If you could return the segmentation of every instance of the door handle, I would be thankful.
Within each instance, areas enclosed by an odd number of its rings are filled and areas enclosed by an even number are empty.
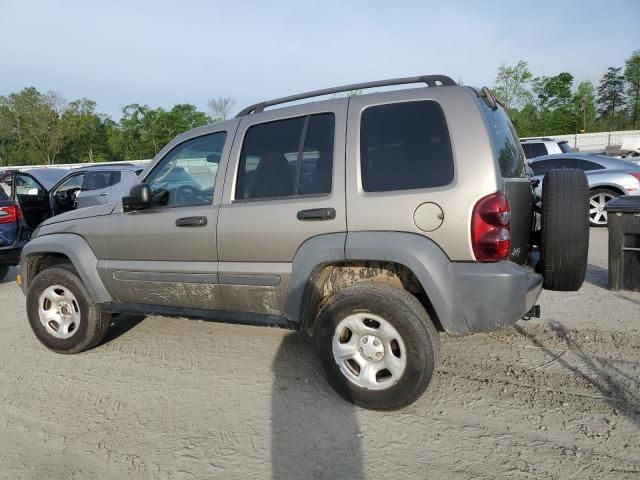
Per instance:
[[[103,192],[98,195],[100,196],[107,196],[110,194],[107,192]]]
[[[297,213],[297,219],[301,221],[307,221],[330,220],[336,218],[336,212],[334,208],[319,208],[315,209],[302,210]]]
[[[180,218],[175,221],[175,225],[178,227],[188,226],[197,227],[207,226],[207,217],[201,216],[195,216],[193,217],[188,217]]]

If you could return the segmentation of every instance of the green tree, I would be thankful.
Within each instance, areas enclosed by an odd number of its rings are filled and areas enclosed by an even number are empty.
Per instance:
[[[515,108],[519,104],[524,104],[530,101],[531,97],[529,86],[533,76],[529,70],[527,62],[523,60],[519,60],[514,66],[509,66],[504,63],[499,67],[495,82],[494,93],[504,104],[509,109]]]
[[[635,50],[625,62],[624,76],[627,83],[627,93],[629,112],[631,117],[633,130],[640,125],[640,120],[639,116],[640,112],[640,50]]]
[[[616,124],[616,112],[623,109],[625,100],[624,93],[624,78],[621,73],[621,67],[615,68],[610,66],[602,78],[597,91],[598,95],[597,97],[598,111],[602,118],[608,117],[610,130],[614,128]]]
[[[66,108],[66,103],[59,94],[52,92],[43,95],[34,88],[24,88],[20,93],[13,93],[8,96],[5,104],[10,114],[15,130],[20,141],[30,154],[28,159],[29,163],[38,163],[43,161],[47,164],[53,164],[62,149],[68,133],[68,126],[62,117]]]
[[[96,102],[85,98],[70,102],[63,118],[66,122],[68,126],[69,145],[74,152],[78,159],[82,160],[86,158],[89,162],[95,162],[95,151],[97,147],[103,147],[106,143],[106,134],[104,126],[105,117],[96,113]]]
[[[573,99],[573,107],[576,117],[577,131],[584,133],[592,131],[596,118],[595,89],[592,83],[588,81],[584,81],[579,84]]]

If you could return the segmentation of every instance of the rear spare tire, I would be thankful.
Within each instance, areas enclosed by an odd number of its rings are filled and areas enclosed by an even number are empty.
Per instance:
[[[538,271],[544,275],[544,288],[548,290],[565,291],[577,291],[583,283],[586,274],[589,240],[589,191],[587,179],[583,171],[571,169],[549,170],[544,178],[542,189],[541,258]]]

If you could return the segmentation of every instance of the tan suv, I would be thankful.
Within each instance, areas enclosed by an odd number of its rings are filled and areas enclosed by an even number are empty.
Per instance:
[[[542,289],[575,290],[581,286],[585,273],[588,238],[587,189],[583,173],[570,170],[551,171],[544,180],[542,230],[533,230],[536,201],[518,138],[504,109],[490,92],[457,85],[450,78],[437,75],[372,82],[322,90],[261,103],[245,109],[234,119],[192,130],[177,137],[160,152],[121,203],[83,209],[54,217],[41,225],[23,252],[21,278],[30,323],[38,339],[55,352],[76,353],[100,344],[115,312],[207,318],[227,322],[300,329],[312,336],[320,362],[330,384],[343,397],[366,408],[397,409],[415,401],[429,385],[438,361],[439,331],[457,335],[500,329],[536,312],[535,303]],[[280,104],[352,90],[414,83],[425,87],[346,97],[265,110]]]

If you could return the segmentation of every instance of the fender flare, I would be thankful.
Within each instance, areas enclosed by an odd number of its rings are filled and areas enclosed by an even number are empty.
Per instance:
[[[291,277],[287,294],[286,317],[296,325],[301,325],[305,304],[305,296],[311,280],[318,271],[326,265],[335,262],[362,261],[376,261],[391,262],[403,265],[413,272],[427,295],[445,331],[460,334],[468,333],[469,329],[456,306],[456,296],[452,288],[448,269],[451,262],[444,252],[431,240],[421,235],[401,232],[374,232],[365,231],[322,235],[307,240],[297,251],[293,261]]]
[[[29,264],[28,257],[33,255],[56,254],[62,254],[69,258],[81,279],[96,303],[112,302],[112,298],[105,287],[98,273],[98,260],[87,242],[81,236],[71,233],[44,235],[33,239],[23,248],[21,258],[21,267],[23,279],[23,289],[26,293],[30,280],[27,269]]]

